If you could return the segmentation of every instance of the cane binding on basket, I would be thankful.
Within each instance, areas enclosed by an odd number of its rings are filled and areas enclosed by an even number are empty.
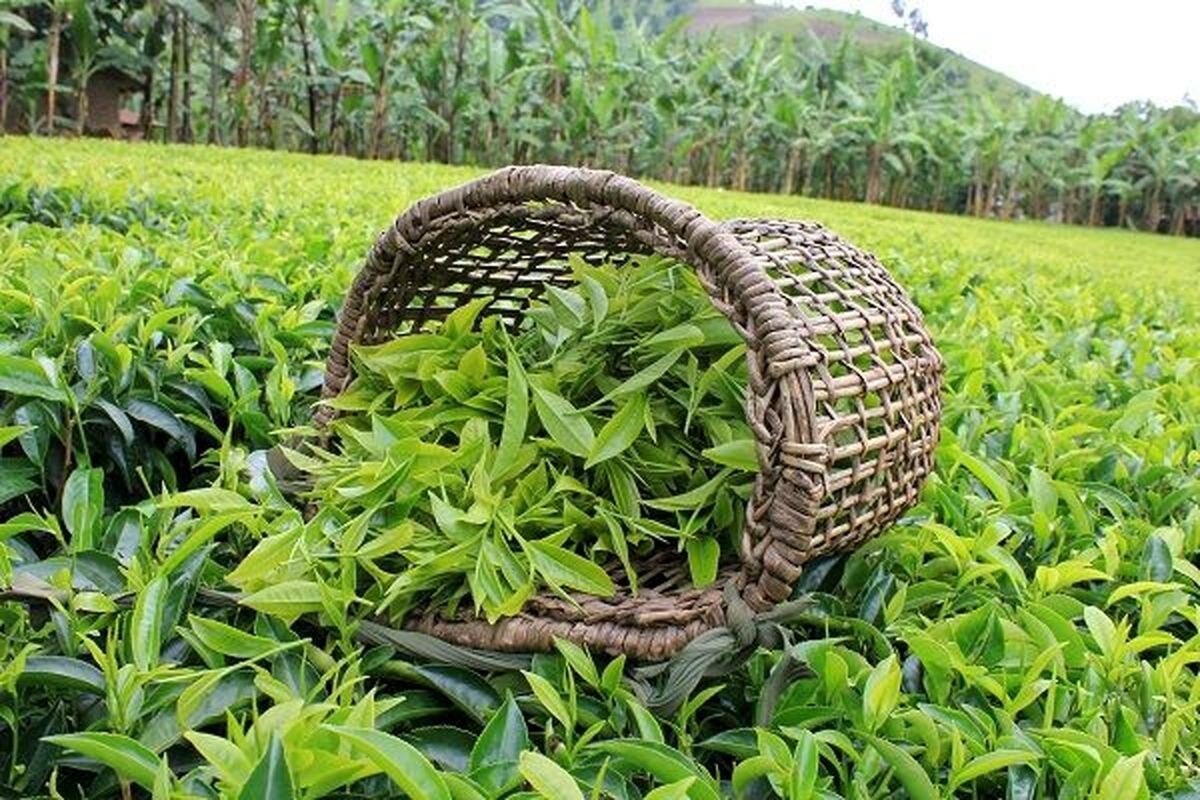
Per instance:
[[[406,334],[474,299],[493,297],[484,312],[516,319],[547,284],[565,286],[573,282],[567,256],[573,253],[592,263],[623,260],[628,255],[657,253],[691,264],[714,303],[746,341],[749,381],[745,410],[757,443],[759,469],[742,536],[742,564],[726,568],[717,584],[705,589],[690,588],[685,569],[670,559],[642,564],[639,594],[621,590],[612,598],[577,596],[575,604],[549,593],[531,599],[520,614],[492,624],[469,617],[446,619],[433,610],[409,621],[409,627],[472,648],[508,651],[547,650],[558,636],[598,649],[647,660],[668,657],[707,629],[726,625],[731,602],[758,613],[788,599],[805,562],[820,554],[846,549],[879,532],[915,502],[924,477],[932,470],[940,413],[941,361],[916,307],[875,258],[854,248],[815,223],[765,220],[712,221],[692,207],[611,172],[551,166],[511,167],[416,203],[378,238],[347,296],[327,364],[323,398],[338,396],[352,381],[350,346]],[[323,404],[314,418],[318,427],[327,427],[337,411]]]

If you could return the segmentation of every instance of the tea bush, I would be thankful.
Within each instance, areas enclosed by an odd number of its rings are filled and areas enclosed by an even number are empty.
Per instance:
[[[759,651],[742,670],[702,685],[669,714],[648,710],[646,673],[566,644],[515,669],[454,666],[405,657],[357,590],[371,554],[318,535],[266,477],[263,450],[309,418],[339,302],[376,231],[411,201],[477,174],[467,169],[193,148],[0,139],[0,711],[0,795],[16,797],[383,797],[845,798],[928,797],[1186,798],[1200,796],[1200,287],[1200,243],[1124,232],[980,221],[813,200],[671,188],[714,216],[814,217],[882,257],[924,310],[949,366],[942,445],[922,502],[888,533],[854,553],[810,563],[800,585],[812,608],[788,627],[783,647]],[[254,584],[254,570],[265,564],[289,573]]]

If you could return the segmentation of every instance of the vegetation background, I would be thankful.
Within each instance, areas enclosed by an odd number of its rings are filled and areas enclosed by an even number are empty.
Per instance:
[[[536,162],[585,164],[678,183],[834,198],[999,218],[1025,217],[1195,235],[1200,232],[1200,115],[1194,105],[1165,109],[1134,102],[1109,114],[1087,115],[896,28],[830,10],[786,11],[750,4],[668,1],[498,0],[4,0],[0,5],[0,116],[13,127],[44,133],[86,130],[90,81],[120,82],[134,114],[125,131],[165,142],[196,142],[475,165]],[[924,23],[910,11],[900,19],[919,34]]]

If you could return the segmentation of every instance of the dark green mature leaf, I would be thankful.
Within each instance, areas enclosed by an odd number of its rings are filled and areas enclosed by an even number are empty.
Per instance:
[[[189,461],[195,461],[197,449],[194,435],[190,427],[175,414],[160,404],[147,400],[134,398],[128,401],[124,409],[128,415],[165,433],[182,448]]]
[[[634,739],[614,739],[589,745],[591,749],[625,760],[638,769],[647,773],[661,783],[670,783],[693,777],[697,779],[688,792],[690,800],[719,800],[720,796],[715,783],[701,767],[677,750],[664,744]]]
[[[501,703],[501,699],[493,687],[473,672],[464,668],[449,665],[427,664],[404,665],[403,673],[413,677],[440,692],[456,706],[481,723],[493,715]]]
[[[28,656],[19,679],[21,683],[36,686],[46,686],[103,695],[106,690],[106,683],[103,673],[90,663],[79,659],[62,656]]]
[[[476,741],[469,758],[469,771],[472,777],[491,794],[500,794],[513,787],[519,778],[517,762],[521,752],[529,748],[530,744],[527,727],[523,716],[511,693],[489,721]]]

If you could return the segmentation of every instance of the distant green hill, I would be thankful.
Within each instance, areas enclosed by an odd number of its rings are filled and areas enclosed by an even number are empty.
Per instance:
[[[714,32],[724,36],[764,33],[799,36],[812,35],[829,45],[835,45],[844,35],[848,35],[867,50],[879,56],[902,47],[914,36],[904,29],[875,21],[861,15],[810,6],[802,9],[715,0],[699,0],[676,5],[679,14],[690,18],[686,29],[695,34]],[[991,94],[1001,99],[1015,95],[1028,97],[1037,96],[1037,92],[1010,77],[971,60],[953,51],[916,39],[918,46],[934,57],[947,62],[948,78],[956,83],[961,82],[974,90]]]

